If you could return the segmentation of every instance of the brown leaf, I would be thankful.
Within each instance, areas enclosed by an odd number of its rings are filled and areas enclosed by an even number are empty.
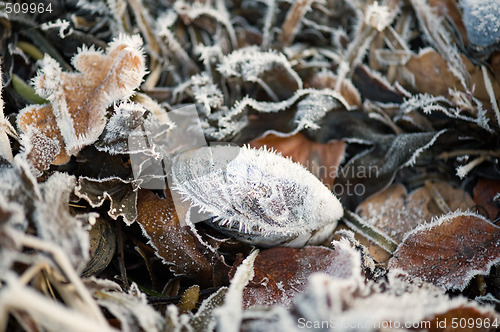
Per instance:
[[[481,213],[484,208],[490,221],[494,222],[499,215],[500,210],[499,208],[500,206],[499,201],[494,199],[496,195],[500,194],[500,181],[496,180],[484,179],[485,178],[479,180],[473,191],[474,200],[478,207]]]
[[[301,164],[307,169],[321,180],[327,187],[331,189],[333,185],[337,171],[344,155],[345,145],[345,141],[332,141],[324,144],[311,141],[302,134],[299,133],[289,137],[281,137],[271,134],[264,137],[253,140],[249,145],[253,148],[258,148],[266,146],[279,152],[285,157],[290,157],[293,161]]]
[[[474,275],[488,273],[490,267],[500,261],[500,228],[479,215],[467,212],[465,213],[455,213],[444,216],[432,223],[423,225],[406,235],[389,262],[389,267],[402,269],[411,275],[445,288],[463,290]]]
[[[417,55],[413,55],[404,68],[400,70],[398,81],[404,85],[410,87],[413,85],[419,93],[428,93],[435,96],[445,96],[451,100],[450,89],[455,89],[463,91],[460,81],[449,69],[447,62],[440,54],[431,49],[425,49]],[[484,103],[487,107],[491,107],[490,98],[485,86],[483,74],[481,68],[476,66],[466,57],[462,55],[461,58],[470,77],[470,86],[474,86],[474,96]],[[497,98],[497,102],[500,102],[500,85],[496,80],[492,80],[493,89]],[[408,73],[411,73],[411,83],[408,79]]]
[[[309,81],[305,83],[305,87],[310,87],[318,89],[335,89],[338,81],[338,77],[331,72],[326,71],[322,71],[315,74]],[[344,79],[339,83],[339,90],[340,94],[344,97],[349,106],[355,106],[359,108],[361,107],[361,97],[358,91],[351,82],[350,80]]]
[[[139,48],[140,37],[117,39],[110,44],[106,55],[92,49],[82,48],[72,61],[79,73],[64,73],[55,60],[48,58],[44,59],[43,70],[35,79],[35,85],[37,92],[50,100],[51,104],[41,105],[32,105],[21,110],[17,119],[19,128],[26,132],[29,127],[35,127],[44,135],[53,140],[57,140],[60,146],[60,152],[51,162],[55,164],[61,164],[66,163],[71,155],[75,155],[85,146],[95,141],[102,132],[106,123],[106,109],[113,102],[130,96],[134,89],[138,87],[145,73],[145,59]],[[34,159],[35,166],[40,164]]]
[[[404,186],[398,183],[370,197],[358,206],[356,213],[365,218],[368,222],[388,235],[397,242],[401,242],[406,233],[412,230],[422,223],[430,222],[433,217],[440,216],[446,213],[460,209],[466,210],[474,206],[473,200],[466,192],[459,188],[455,188],[446,182],[440,181],[435,183],[431,183],[408,194]]]
[[[206,258],[197,248],[196,241],[186,228],[180,225],[174,205],[171,197],[163,198],[157,197],[152,191],[146,190],[140,190],[139,193],[137,206],[138,216],[137,220],[143,230],[144,235],[150,240],[149,243],[154,248],[157,255],[162,259],[165,264],[172,265],[171,270],[177,274],[186,275],[197,279],[202,285],[210,285],[212,278],[212,268],[209,262]]]
[[[255,261],[254,266],[255,276],[243,292],[243,303],[246,308],[257,305],[268,306],[278,304],[290,307],[295,296],[305,290],[309,276],[316,272],[321,272],[337,278],[347,279],[360,272],[360,263],[358,254],[352,249],[337,246],[334,250],[323,247],[305,247],[300,249],[284,247],[279,247],[260,251]]]

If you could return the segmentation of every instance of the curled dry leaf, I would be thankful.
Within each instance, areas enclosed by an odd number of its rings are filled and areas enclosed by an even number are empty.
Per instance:
[[[148,190],[140,190],[137,205],[138,216],[137,221],[140,224],[144,234],[149,239],[149,243],[155,250],[156,255],[162,259],[165,264],[171,265],[171,270],[177,274],[189,276],[195,278],[203,285],[210,285],[212,278],[213,271],[210,262],[197,248],[198,245],[194,238],[187,228],[180,225],[173,201],[170,197],[164,198],[159,198],[152,192]]]
[[[287,307],[291,307],[294,297],[306,289],[308,279],[313,273],[320,272],[341,279],[349,279],[356,273],[360,274],[360,256],[355,250],[348,246],[342,245],[334,241],[335,250],[323,247],[305,247],[300,249],[281,247],[262,250],[257,257],[254,264],[254,270],[255,276],[243,291],[243,306],[247,308],[258,305],[265,306],[270,306],[278,304]]]
[[[98,218],[95,223],[89,231],[90,251],[90,259],[82,273],[83,276],[88,276],[95,275],[105,269],[111,261],[114,255],[116,247],[116,236],[113,229],[108,221],[102,218]]]
[[[82,176],[79,178],[77,186],[75,188],[75,195],[80,198],[84,199],[93,207],[101,207],[106,200],[110,200],[110,208],[107,214],[115,220],[121,216],[127,225],[133,224],[137,217],[137,212],[136,208],[137,202],[137,193],[131,183],[118,177],[113,177],[101,179],[95,179]]]
[[[128,98],[139,85],[145,73],[145,60],[140,47],[142,41],[138,36],[128,37],[123,36],[110,43],[106,54],[91,48],[82,47],[73,59],[73,64],[79,73],[64,73],[56,61],[49,57],[45,57],[42,64],[42,69],[34,80],[35,87],[38,94],[49,100],[50,104],[29,106],[20,111],[17,120],[18,127],[27,133],[29,127],[36,127],[40,132],[38,136],[43,135],[58,142],[60,151],[51,162],[55,164],[61,164],[66,163],[71,155],[75,155],[85,146],[94,142],[102,132],[106,123],[106,109],[112,103],[124,98]],[[35,159],[32,164],[41,165]]]
[[[321,180],[328,188],[332,188],[338,168],[344,156],[345,146],[345,142],[340,140],[326,143],[317,143],[310,140],[300,132],[296,134],[288,137],[281,137],[273,134],[269,134],[261,138],[253,140],[249,145],[254,148],[266,147],[274,150],[280,153],[285,157],[289,157],[295,162],[299,163]]]
[[[278,102],[284,99],[292,97],[292,92],[303,87],[302,80],[292,67],[290,63],[284,55],[275,51],[270,51],[262,52],[255,46],[251,46],[239,49],[223,57],[220,63],[217,67],[218,72],[228,79],[233,78],[239,78],[244,82],[253,82],[259,84],[274,101]]]
[[[429,224],[422,225],[406,235],[389,262],[389,268],[394,269],[399,268],[407,272],[412,276],[417,277],[449,290],[463,290],[468,284],[472,277],[478,274],[487,274],[491,267],[500,261],[500,228],[479,215],[472,213],[463,213],[459,212],[446,215]]]

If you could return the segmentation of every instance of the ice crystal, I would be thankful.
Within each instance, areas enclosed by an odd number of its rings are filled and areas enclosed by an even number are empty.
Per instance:
[[[69,21],[59,19],[54,22],[48,22],[41,25],[42,30],[47,30],[55,28],[59,28],[59,36],[62,40],[63,39],[70,35],[74,32],[73,28],[71,28],[70,23]]]

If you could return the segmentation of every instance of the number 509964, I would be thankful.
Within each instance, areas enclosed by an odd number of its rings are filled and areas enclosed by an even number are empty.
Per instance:
[[[39,14],[47,12],[52,13],[51,3],[46,4],[44,3],[19,3],[5,2],[5,14],[19,14],[21,13],[26,14],[28,13],[33,14]]]

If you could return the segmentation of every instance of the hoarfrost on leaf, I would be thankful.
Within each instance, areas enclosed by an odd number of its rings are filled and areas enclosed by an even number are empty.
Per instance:
[[[296,72],[294,71],[289,62],[284,55],[275,51],[261,51],[255,46],[250,46],[233,51],[222,59],[221,63],[217,66],[217,70],[226,77],[240,77],[245,81],[262,83],[260,76],[265,72],[272,69],[277,66],[283,67],[295,80],[300,90],[302,87],[302,81]]]
[[[212,109],[221,107],[224,101],[224,97],[217,85],[213,83],[211,78],[206,74],[195,75],[191,77],[192,84],[192,88],[196,101],[204,106],[204,110],[207,116],[210,114]]]
[[[99,279],[94,279],[94,294],[98,304],[106,308],[116,318],[120,321],[122,331],[127,332],[131,332],[141,330],[155,332],[163,331],[164,320],[160,314],[153,307],[148,304],[146,295],[139,290],[138,285],[133,282],[128,293],[122,292],[117,284],[111,285],[112,281],[107,280],[102,284]]]
[[[337,221],[343,214],[342,206],[337,199],[319,179],[309,172],[304,167],[265,149],[258,150],[247,147],[237,148],[229,146],[203,147],[175,156],[173,160],[172,173],[173,188],[185,199],[202,212],[216,217],[210,224],[222,231],[246,242],[268,246],[286,243],[290,246],[302,246],[307,243],[321,243],[336,226]]]
[[[463,290],[475,275],[488,273],[490,268],[500,261],[500,228],[476,213],[458,211],[444,216],[428,224],[421,225],[406,235],[389,262],[390,269],[399,268],[405,270],[411,275],[433,283],[448,290]]]
[[[463,21],[466,28],[469,41],[480,47],[487,47],[500,41],[500,22],[497,17],[500,17],[500,3],[496,0],[460,0],[459,3],[463,10]]]
[[[137,192],[131,182],[117,177],[113,177],[102,179],[95,179],[81,176],[74,190],[77,197],[85,199],[92,207],[99,207],[103,205],[106,200],[110,200],[110,205],[108,215],[116,221],[121,216],[127,225],[133,224],[137,217],[137,212],[136,208],[137,202]]]
[[[242,263],[237,269],[225,296],[224,304],[220,308],[215,309],[214,313],[217,323],[216,330],[222,332],[235,332],[239,331],[243,310],[243,288],[251,281],[254,276],[254,262],[260,250],[254,250]]]
[[[74,73],[64,72],[55,60],[47,56],[43,59],[42,68],[34,79],[36,92],[50,101],[48,105],[32,105],[21,110],[17,118],[18,127],[25,131],[30,126],[36,127],[47,137],[58,140],[61,149],[53,163],[58,164],[66,163],[71,155],[77,154],[84,146],[95,142],[105,127],[107,106],[119,100],[129,98],[141,82],[146,72],[144,56],[140,47],[142,41],[139,36],[122,36],[111,41],[106,54],[87,47],[82,47],[72,60],[75,67],[80,72]]]
[[[42,200],[37,204],[36,217],[37,232],[40,237],[45,240],[56,244],[64,250],[76,270],[80,273],[89,259],[89,240],[88,233],[81,221],[77,218],[72,216],[69,211],[68,206],[70,195],[75,185],[75,178],[63,173],[54,173],[45,183],[41,184]]]
[[[453,43],[453,39],[450,32],[445,28],[443,23],[444,17],[440,16],[433,12],[432,8],[429,3],[423,0],[411,0],[411,3],[417,15],[421,27],[427,39],[440,53],[446,61],[449,69],[460,82],[463,88],[467,91],[471,91],[470,82],[470,76],[466,69],[457,46]]]
[[[295,116],[295,121],[297,124],[297,130],[308,129],[318,129],[319,127],[317,123],[324,117],[326,113],[330,111],[339,106],[338,101],[332,97],[327,95],[315,94],[310,94],[304,98],[304,99],[297,103],[297,112]]]

